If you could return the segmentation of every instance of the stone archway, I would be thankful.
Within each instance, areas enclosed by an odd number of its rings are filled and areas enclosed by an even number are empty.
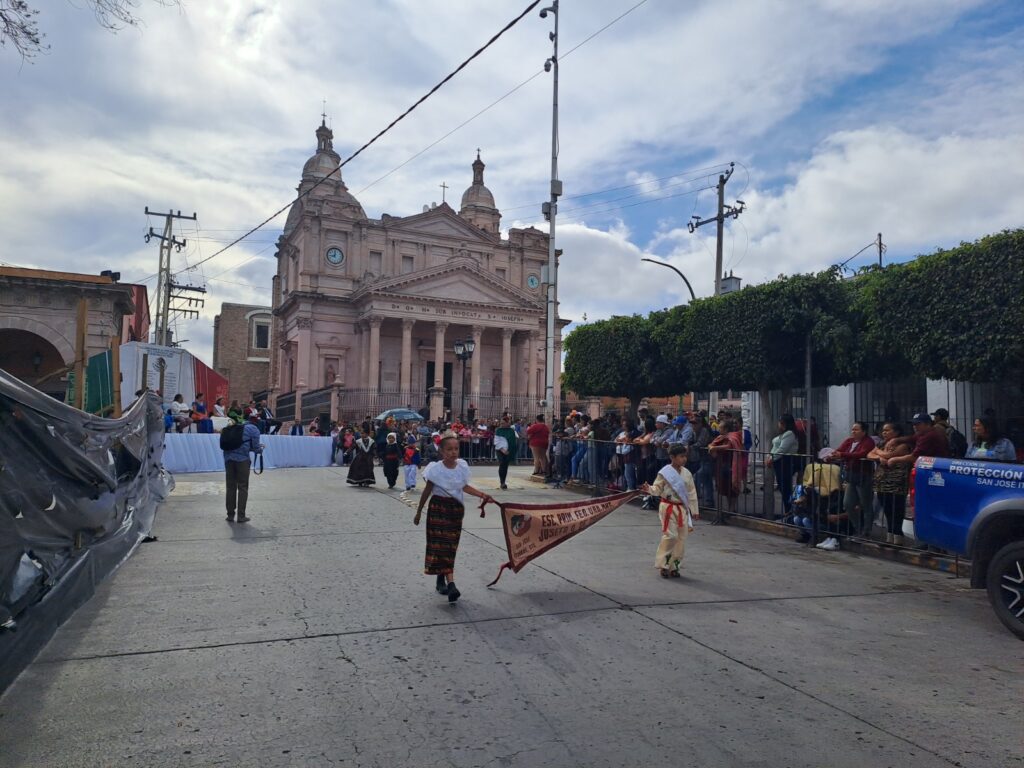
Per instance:
[[[75,350],[72,342],[50,326],[28,317],[6,316],[0,316],[0,333],[7,329],[26,331],[45,340],[56,349],[65,365],[72,365],[75,359]]]
[[[66,370],[71,361],[65,361],[58,348],[49,339],[31,331],[17,328],[0,329],[0,367],[10,374],[52,396],[63,399],[66,386]]]

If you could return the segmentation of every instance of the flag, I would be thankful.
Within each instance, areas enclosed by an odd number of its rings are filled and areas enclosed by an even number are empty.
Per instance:
[[[519,572],[527,563],[589,527],[638,495],[635,490],[577,502],[550,504],[528,504],[506,503],[500,504],[503,528],[509,561],[502,565],[496,578],[488,587],[496,583],[506,568]]]

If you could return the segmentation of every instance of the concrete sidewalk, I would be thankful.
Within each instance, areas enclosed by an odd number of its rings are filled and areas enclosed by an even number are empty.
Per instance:
[[[225,523],[220,475],[183,475],[156,519],[157,542],[145,545],[62,629],[0,701],[0,766],[640,766],[1024,766],[1020,711],[1024,666],[1020,642],[1003,630],[980,593],[947,575],[845,553],[823,552],[748,530],[699,524],[689,541],[683,579],[663,580],[651,564],[659,533],[655,514],[626,507],[487,590],[504,557],[503,538],[494,513],[482,520],[469,508],[456,573],[463,598],[453,607],[433,591],[433,578],[422,575],[424,530],[411,525],[412,509],[394,492],[347,487],[344,469],[273,470],[252,479],[249,525]],[[528,482],[526,467],[514,469],[509,491],[497,492],[496,467],[476,467],[476,485],[518,501],[565,500],[567,494]]]

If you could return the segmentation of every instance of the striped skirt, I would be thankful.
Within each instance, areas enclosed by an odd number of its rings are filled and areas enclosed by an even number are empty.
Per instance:
[[[455,499],[433,495],[429,501],[426,525],[426,551],[424,573],[429,575],[450,574],[453,570],[461,533],[464,514],[464,506]]]

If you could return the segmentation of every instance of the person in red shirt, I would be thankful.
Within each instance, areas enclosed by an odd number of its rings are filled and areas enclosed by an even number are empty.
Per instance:
[[[539,414],[536,418],[536,422],[527,428],[527,437],[534,459],[534,475],[546,475],[548,466],[547,453],[550,435],[550,431],[543,414]]]
[[[912,418],[914,434],[899,440],[914,445],[911,453],[905,456],[900,456],[882,461],[883,466],[905,464],[914,464],[919,456],[946,458],[950,457],[948,439],[944,428],[933,425],[931,416],[926,413],[917,413]]]
[[[844,465],[847,486],[844,501],[844,509],[851,523],[851,533],[870,538],[874,520],[873,497],[873,463],[868,459],[868,455],[875,446],[864,423],[859,421],[853,423],[849,437],[845,439],[835,451],[828,456],[827,461]]]

